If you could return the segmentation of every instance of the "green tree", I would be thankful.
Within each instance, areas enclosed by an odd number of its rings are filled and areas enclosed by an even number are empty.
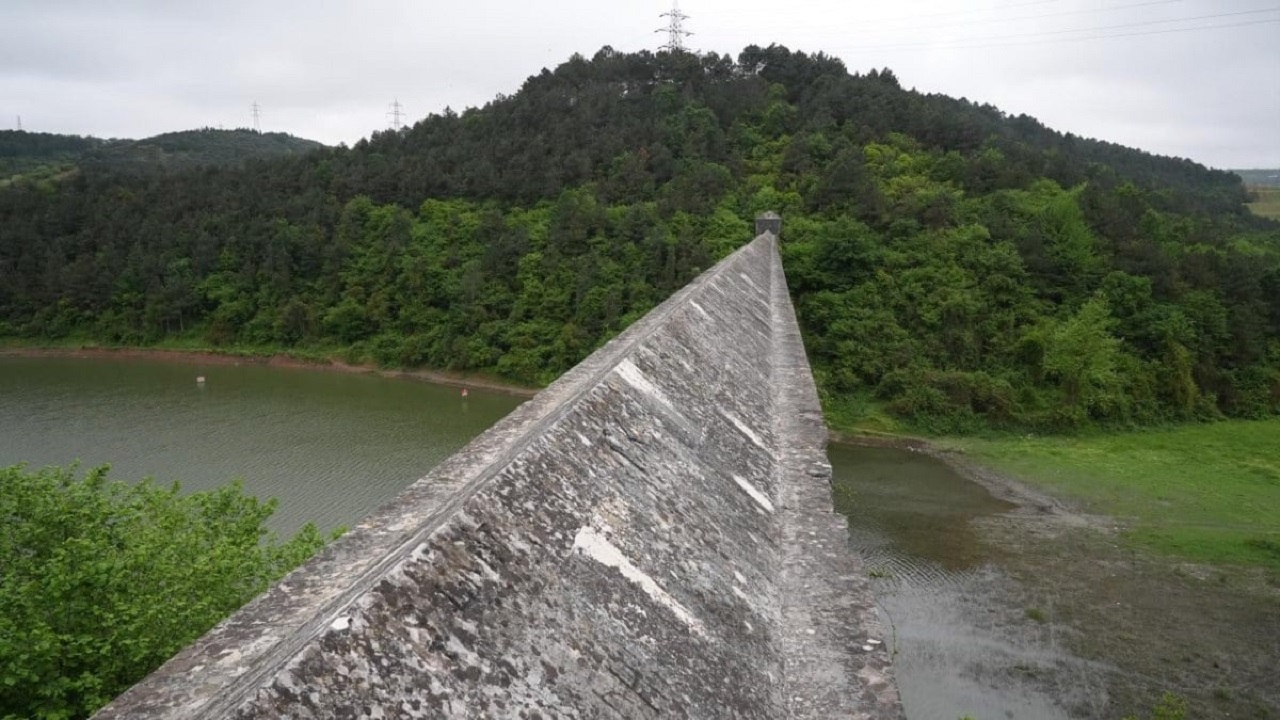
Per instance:
[[[83,718],[119,694],[318,550],[326,540],[311,524],[283,543],[264,527],[276,504],[246,495],[238,481],[215,491],[181,494],[177,484],[164,488],[147,481],[135,484],[107,481],[107,467],[96,468],[79,477],[75,468],[46,468],[35,472],[18,466],[0,469],[0,647],[0,718]]]
[[[1121,342],[1110,333],[1114,321],[1105,300],[1100,296],[1094,296],[1074,314],[1063,320],[1049,321],[1044,332],[1043,368],[1049,376],[1057,378],[1063,393],[1063,403],[1068,410],[1078,415],[1103,406],[1109,399],[1106,394],[1118,384],[1117,367],[1121,351]]]

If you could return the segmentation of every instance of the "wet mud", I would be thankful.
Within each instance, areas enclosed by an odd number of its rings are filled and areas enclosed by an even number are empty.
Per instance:
[[[873,441],[859,446],[835,442],[829,449],[837,508],[850,517],[850,543],[863,555],[886,625],[892,629],[895,666],[907,715],[911,720],[973,718],[1146,718],[1167,691],[1187,700],[1187,718],[1280,718],[1280,588],[1274,575],[1255,569],[1193,566],[1135,550],[1123,541],[1124,524],[1113,518],[1088,514],[1017,480],[922,443]]]

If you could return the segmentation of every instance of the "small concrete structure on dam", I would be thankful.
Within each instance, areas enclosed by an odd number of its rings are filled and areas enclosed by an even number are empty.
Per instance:
[[[776,216],[762,218],[759,237],[704,274],[261,596],[222,623],[97,714],[97,718],[900,718],[901,712],[886,639],[876,618],[859,560],[849,551],[845,518],[832,512],[826,430],[781,267]]]

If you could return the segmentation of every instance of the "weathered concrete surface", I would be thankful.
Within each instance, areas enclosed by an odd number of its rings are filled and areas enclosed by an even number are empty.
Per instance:
[[[876,621],[841,519],[832,514],[824,429],[772,234],[767,232],[691,284],[335,543],[99,713],[97,718],[416,717],[497,718],[900,718],[886,646]]]

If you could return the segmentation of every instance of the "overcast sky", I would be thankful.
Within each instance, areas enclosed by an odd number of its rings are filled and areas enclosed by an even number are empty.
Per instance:
[[[589,57],[605,44],[620,50],[655,49],[664,42],[659,15],[671,8],[669,0],[470,0],[464,1],[183,0],[0,0],[0,129],[14,128],[19,114],[25,130],[133,138],[193,127],[251,127],[253,102],[261,104],[261,127],[331,143],[350,143],[388,125],[390,104],[397,98],[411,121],[450,106],[457,110],[517,91],[524,79],[579,52]],[[1034,115],[1051,127],[1225,168],[1280,167],[1280,0],[790,0],[683,0],[691,49],[737,55],[745,45],[777,42],[806,52],[823,51],[841,57],[852,71],[890,66],[904,86],[987,102],[1008,112]]]

